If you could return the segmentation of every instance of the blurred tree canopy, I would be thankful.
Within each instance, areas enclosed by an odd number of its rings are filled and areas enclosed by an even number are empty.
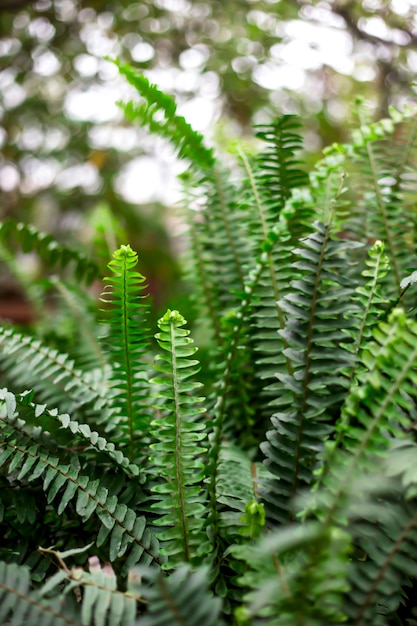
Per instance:
[[[399,105],[412,94],[411,83],[417,67],[417,0],[333,0],[314,2],[299,0],[142,0],[138,3],[131,0],[0,0],[0,188],[2,192],[2,216],[35,222],[39,228],[89,240],[89,224],[101,223],[112,239],[115,231],[110,222],[115,214],[122,228],[126,228],[138,247],[151,256],[156,249],[159,265],[168,246],[162,219],[164,202],[170,202],[169,191],[160,183],[157,193],[143,199],[144,209],[139,212],[127,190],[146,188],[151,156],[159,159],[159,179],[164,180],[164,162],[170,157],[167,148],[126,123],[114,102],[132,95],[107,57],[119,57],[144,70],[150,79],[177,97],[184,115],[197,122],[222,120],[231,132],[248,132],[251,125],[285,112],[299,112],[305,124],[306,148],[314,152],[322,143],[343,138],[355,95],[363,94],[380,117],[391,103]],[[127,175],[135,158],[139,175]],[[166,273],[174,271],[166,254]]]

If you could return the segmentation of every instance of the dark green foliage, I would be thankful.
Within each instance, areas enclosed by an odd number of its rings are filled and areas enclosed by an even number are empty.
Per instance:
[[[127,244],[119,246],[108,266],[107,286],[98,304],[79,282],[94,275],[94,264],[27,226],[3,223],[1,233],[12,233],[16,244],[57,265],[61,273],[39,284],[38,321],[24,332],[6,324],[0,328],[0,536],[0,621],[10,626],[32,623],[95,626],[212,626],[225,623],[241,626],[391,626],[414,623],[417,580],[417,327],[412,308],[415,295],[415,119],[393,111],[391,119],[361,125],[349,143],[331,146],[307,178],[303,168],[299,119],[286,115],[257,130],[264,147],[257,156],[241,155],[233,174],[176,111],[176,102],[127,66],[118,67],[137,90],[142,102],[123,106],[128,116],[169,141],[190,166],[183,178],[189,249],[184,264],[193,304],[192,332],[179,311],[168,309],[156,325],[136,252]],[[19,274],[9,248],[3,247],[2,259]],[[54,313],[49,312],[46,294],[53,296]],[[201,371],[191,331],[200,350]]]

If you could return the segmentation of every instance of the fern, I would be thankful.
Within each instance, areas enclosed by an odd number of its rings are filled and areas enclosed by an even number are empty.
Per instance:
[[[198,361],[189,358],[197,351],[189,337],[189,331],[182,328],[187,321],[176,311],[169,310],[158,322],[160,330],[156,337],[164,353],[160,354],[156,368],[160,375],[152,379],[153,383],[159,385],[158,396],[162,398],[161,416],[152,423],[152,432],[157,442],[151,445],[151,460],[159,479],[153,490],[158,497],[159,502],[154,505],[162,515],[157,521],[157,525],[168,528],[157,535],[163,542],[162,551],[169,556],[166,567],[170,567],[179,562],[198,563],[200,546],[204,541],[203,528],[206,496],[203,481],[206,475],[202,459],[207,450],[203,442],[206,437],[205,424],[196,418],[203,412],[200,406],[202,399],[189,394],[202,385],[190,379],[198,372]]]
[[[213,598],[209,593],[206,573],[202,568],[192,573],[187,565],[177,569],[173,575],[167,578],[160,575],[150,574],[153,585],[143,593],[150,606],[149,612],[141,621],[141,626],[161,626],[168,623],[183,626],[215,626],[223,624],[220,615],[221,604],[219,598]]]
[[[145,518],[139,517],[125,505],[118,503],[118,498],[110,493],[107,488],[100,484],[100,479],[94,479],[82,474],[77,458],[73,453],[61,460],[50,451],[46,441],[42,441],[42,431],[34,428],[26,429],[16,410],[17,403],[14,395],[5,393],[2,407],[3,419],[8,418],[2,430],[3,443],[0,458],[0,465],[8,464],[7,475],[13,475],[17,472],[17,481],[27,480],[29,483],[43,479],[42,485],[49,505],[60,495],[59,504],[54,504],[58,515],[62,515],[71,500],[75,499],[75,511],[84,523],[94,514],[100,520],[99,531],[96,539],[98,547],[109,537],[110,543],[109,557],[112,561],[129,552],[127,562],[132,565],[141,559],[146,563],[157,561],[155,540],[146,528]],[[45,408],[26,405],[39,415]],[[111,455],[111,449],[107,448]]]
[[[102,296],[102,301],[111,307],[103,321],[108,321],[110,330],[104,341],[104,345],[113,361],[112,374],[112,400],[115,413],[112,418],[121,424],[124,429],[131,459],[136,460],[139,438],[147,434],[149,427],[149,409],[144,401],[148,395],[147,366],[144,356],[147,350],[149,338],[149,331],[146,325],[147,306],[142,300],[147,296],[143,296],[145,278],[135,270],[138,260],[137,254],[128,246],[123,245],[113,254],[113,258],[108,266],[113,275],[105,278],[108,284]]]
[[[58,265],[64,268],[73,263],[73,272],[76,279],[85,281],[87,284],[99,277],[99,271],[97,265],[85,255],[63,244],[57,242],[52,235],[40,232],[33,225],[29,225],[11,220],[7,220],[0,223],[0,239],[3,245],[10,246],[14,241],[20,244],[24,253],[36,251],[40,258],[44,261],[48,268]]]
[[[35,280],[29,290],[41,295],[38,320],[24,332],[6,324],[0,328],[0,497],[0,621],[5,623],[86,624],[93,626],[180,624],[185,626],[233,623],[237,626],[332,626],[343,622],[358,626],[389,626],[413,622],[413,590],[417,582],[417,445],[417,325],[397,304],[413,305],[416,224],[414,209],[417,124],[413,112],[392,112],[389,119],[373,122],[364,114],[350,141],[329,147],[307,177],[301,149],[300,120],[286,114],[256,129],[261,153],[249,156],[240,150],[237,167],[229,166],[177,112],[176,102],[127,65],[116,65],[137,92],[139,101],[121,105],[128,118],[168,141],[188,168],[183,175],[187,257],[184,264],[192,310],[193,336],[200,348],[202,371],[184,317],[171,307],[160,320],[154,342],[151,305],[136,253],[126,244],[114,251],[99,311],[92,297],[75,283],[97,277],[96,264],[27,225],[5,222],[0,229],[3,259],[26,286],[12,255],[17,246],[34,253],[45,266],[46,282]],[[107,226],[98,225],[99,253],[127,234],[105,215]],[[46,293],[54,297],[54,312],[42,305]],[[49,274],[52,264],[59,269],[59,278]]]
[[[294,519],[294,501],[299,490],[311,482],[311,470],[315,463],[323,442],[332,432],[331,411],[342,403],[345,393],[345,386],[341,370],[352,362],[349,354],[341,344],[346,338],[345,330],[348,324],[343,318],[347,298],[352,294],[352,286],[342,275],[344,263],[342,253],[350,247],[348,243],[335,241],[330,238],[330,227],[317,223],[315,233],[304,240],[301,247],[294,250],[298,257],[293,268],[302,272],[302,279],[291,282],[292,291],[279,303],[288,317],[285,329],[281,333],[289,346],[284,352],[292,364],[292,373],[277,375],[282,384],[281,409],[272,418],[273,429],[267,432],[267,442],[260,446],[266,457],[266,465],[275,478],[267,482],[262,492],[268,517],[274,523],[282,523]]]
[[[70,609],[64,599],[59,594],[51,601],[44,600],[35,592],[30,589],[30,572],[28,568],[13,564],[0,563],[0,619],[3,624],[12,623],[19,626],[29,623],[53,624],[57,626],[78,626],[79,623],[77,613]],[[14,620],[9,623],[9,618]]]
[[[109,410],[107,394],[108,369],[96,370],[95,375],[83,371],[76,367],[75,361],[69,355],[50,348],[42,341],[29,335],[17,332],[12,328],[0,328],[0,344],[2,351],[1,360],[7,373],[6,378],[15,385],[19,385],[22,392],[26,388],[32,388],[37,391],[39,399],[52,405],[57,404],[64,410],[70,412],[80,411],[85,405],[90,405],[92,413],[101,413],[103,418],[109,414]]]
[[[179,158],[188,158],[193,165],[205,168],[214,166],[213,151],[205,147],[202,135],[197,132],[187,123],[183,117],[176,114],[177,106],[174,99],[169,95],[160,91],[156,86],[151,84],[145,76],[136,72],[128,65],[122,65],[116,62],[119,71],[144,99],[143,104],[137,105],[131,102],[124,104],[120,103],[127,117],[132,121],[138,120],[141,124],[145,125],[153,132],[168,139],[178,151]],[[163,121],[158,120],[159,114],[163,115]]]

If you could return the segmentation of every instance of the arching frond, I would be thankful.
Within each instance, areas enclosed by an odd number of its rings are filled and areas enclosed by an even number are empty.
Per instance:
[[[193,129],[182,116],[176,114],[177,105],[171,96],[159,90],[156,85],[152,85],[144,75],[136,72],[128,65],[123,65],[116,61],[119,71],[135,89],[145,102],[139,105],[132,102],[126,104],[120,103],[121,107],[124,111],[126,116],[132,121],[137,121],[148,128],[152,132],[168,139],[177,151],[179,157],[189,159],[192,165],[204,168],[211,167],[214,162],[212,150],[205,146],[202,135]],[[162,113],[163,119],[159,120]]]
[[[1,430],[2,438],[2,446],[0,456],[0,466],[6,467],[7,475],[16,475],[19,481],[24,479],[29,482],[40,481],[49,503],[53,505],[59,516],[63,514],[70,502],[74,502],[75,511],[84,523],[94,515],[98,522],[96,542],[99,547],[107,540],[109,547],[109,557],[112,562],[126,554],[127,567],[140,561],[146,564],[159,561],[157,554],[157,542],[146,526],[146,518],[138,516],[105,487],[100,484],[100,479],[91,478],[83,473],[75,452],[68,453],[59,458],[42,442],[42,430],[34,428],[26,429],[24,420],[20,419],[16,398],[11,394],[6,393],[3,400],[0,404],[3,426]],[[25,406],[40,414],[45,407],[29,406]],[[107,449],[111,456],[115,454],[107,444]],[[90,432],[90,442],[96,437]],[[66,417],[61,416],[64,422]]]
[[[3,245],[9,245],[15,243],[21,246],[23,252],[30,252],[35,251],[49,268],[59,266],[63,268],[72,265],[75,278],[90,283],[95,279],[99,277],[99,270],[97,265],[85,255],[78,251],[56,241],[56,239],[51,235],[40,232],[32,224],[26,224],[12,220],[8,220],[0,223],[0,239]]]

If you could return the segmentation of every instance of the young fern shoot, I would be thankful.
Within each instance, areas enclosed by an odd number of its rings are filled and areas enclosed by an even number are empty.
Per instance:
[[[142,301],[147,295],[143,295],[145,278],[135,270],[138,260],[138,256],[129,245],[123,245],[113,253],[113,260],[107,265],[113,275],[105,278],[108,284],[102,296],[102,301],[109,304],[111,308],[105,320],[109,325],[109,333],[105,341],[113,361],[112,387],[114,415],[112,419],[120,423],[126,439],[132,461],[136,460],[138,448],[138,438],[148,436],[150,420],[146,411],[148,392],[147,367],[145,354],[148,349],[149,332],[146,326],[147,305]]]
[[[195,564],[201,561],[200,554],[201,546],[205,543],[204,522],[206,490],[202,483],[206,477],[205,465],[202,458],[208,452],[204,443],[206,437],[205,424],[197,418],[204,412],[200,405],[204,398],[199,398],[193,392],[203,385],[192,380],[199,369],[199,362],[191,358],[197,350],[189,336],[190,331],[182,328],[187,322],[178,311],[168,310],[158,323],[160,331],[155,336],[163,352],[157,356],[157,364],[154,368],[161,374],[150,381],[157,386],[156,396],[162,401],[158,407],[161,412],[161,417],[153,421],[151,426],[156,442],[151,445],[152,453],[150,459],[155,469],[156,483],[152,490],[159,500],[154,506],[160,514],[157,525],[166,529],[157,535],[163,543],[162,550],[168,556],[167,569],[183,561]]]

